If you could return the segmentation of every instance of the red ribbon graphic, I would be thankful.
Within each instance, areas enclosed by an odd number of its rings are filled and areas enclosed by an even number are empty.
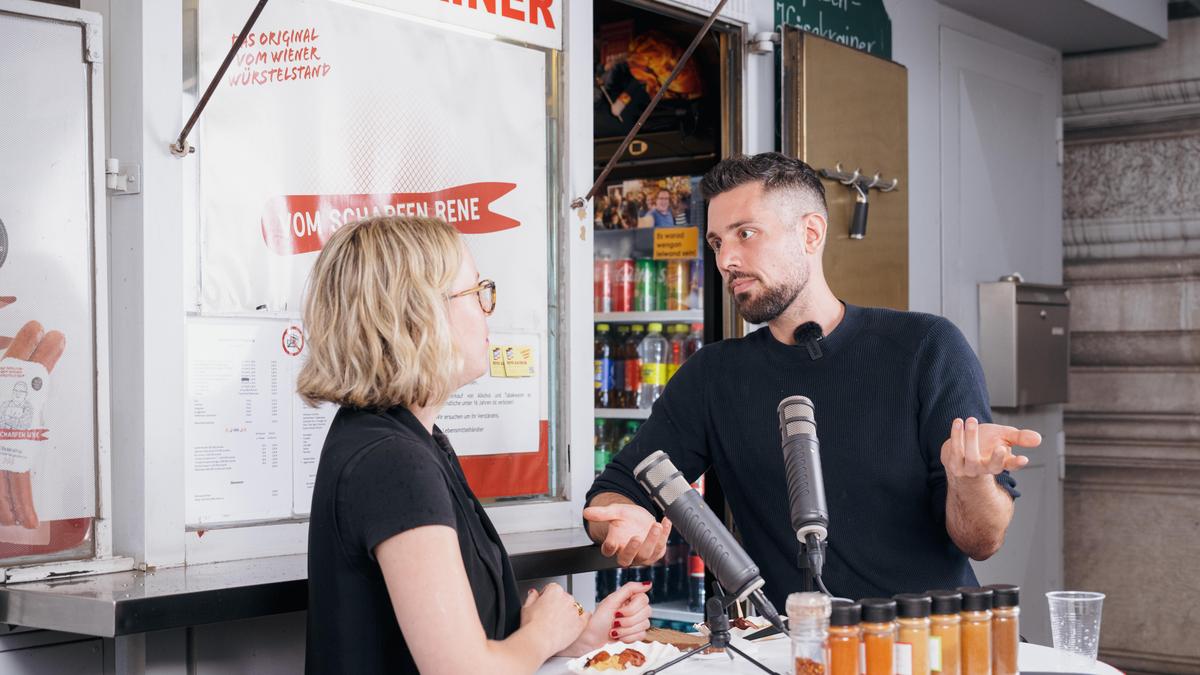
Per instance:
[[[46,435],[49,430],[45,428],[40,429],[0,429],[0,441],[11,440],[19,440],[42,441],[48,440]]]
[[[272,198],[265,206],[261,219],[262,234],[266,246],[277,255],[290,255],[319,251],[328,237],[344,224],[365,218],[377,216],[425,216],[443,219],[465,234],[480,234],[496,232],[518,227],[520,221],[489,211],[493,202],[517,187],[515,183],[479,182],[426,193],[356,194],[346,195],[290,195]]]

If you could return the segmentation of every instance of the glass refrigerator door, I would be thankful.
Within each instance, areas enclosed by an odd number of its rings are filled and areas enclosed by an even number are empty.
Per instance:
[[[595,334],[594,338],[595,470],[597,475],[635,435],[657,397],[682,364],[706,342],[706,265],[702,234],[705,206],[698,189],[699,176],[671,176],[617,181],[597,200],[595,230]],[[690,567],[688,545],[674,534],[664,559],[652,566],[597,572],[597,598],[602,598],[627,581],[651,581],[656,623],[688,630],[700,619],[703,596],[703,564],[697,556]],[[697,575],[697,584],[690,584],[689,566]],[[693,590],[689,609],[689,585],[699,586]]]

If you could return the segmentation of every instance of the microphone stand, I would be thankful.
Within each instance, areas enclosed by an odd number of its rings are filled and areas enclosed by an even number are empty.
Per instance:
[[[714,596],[705,602],[706,620],[709,630],[709,641],[691,650],[659,667],[646,671],[645,675],[656,675],[662,671],[710,648],[724,649],[732,661],[734,653],[770,675],[779,675],[740,650],[731,643],[730,623],[727,611],[734,601],[727,596],[719,584],[714,584]]]

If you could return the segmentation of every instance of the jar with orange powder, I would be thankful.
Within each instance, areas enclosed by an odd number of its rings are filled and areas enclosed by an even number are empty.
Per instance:
[[[963,596],[962,625],[962,652],[961,675],[991,675],[992,661],[992,610],[993,590],[979,587],[961,587],[957,589]]]
[[[835,599],[832,603],[832,608],[828,633],[829,659],[829,675],[860,675],[861,619],[861,607],[858,603],[843,599]]]
[[[914,675],[930,675],[930,627],[931,597],[924,594],[900,594],[893,597],[897,601],[898,620],[898,633],[896,653],[896,672]]]
[[[932,590],[928,592],[932,600],[931,615],[930,659],[931,673],[943,675],[960,675],[961,649],[961,622],[962,596],[959,592],[950,590]]]
[[[1019,619],[1019,587],[1011,584],[997,584],[988,586],[993,592],[993,606],[992,629],[993,651],[992,669],[993,675],[1018,675]]]
[[[865,651],[865,675],[895,675],[894,654],[897,632],[895,600],[884,598],[868,598],[861,601],[861,626]]]

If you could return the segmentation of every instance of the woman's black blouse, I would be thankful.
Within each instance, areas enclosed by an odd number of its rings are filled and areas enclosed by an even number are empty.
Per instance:
[[[480,621],[490,639],[504,639],[519,627],[521,606],[508,556],[490,520],[469,487],[452,447],[436,426],[431,435],[408,409],[397,407],[383,412],[344,408],[338,412],[330,428],[319,461],[311,508],[308,555],[309,594],[306,672],[312,675],[340,673],[418,673],[409,648],[399,627],[382,573],[374,556],[375,547],[392,536],[420,526],[444,525],[455,529]]]

